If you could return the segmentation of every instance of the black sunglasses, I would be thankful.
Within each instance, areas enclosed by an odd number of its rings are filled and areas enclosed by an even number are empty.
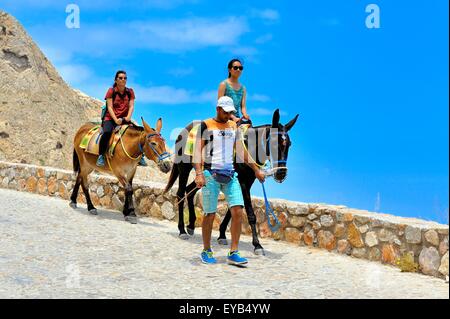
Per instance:
[[[243,66],[233,66],[234,71],[235,70],[239,70],[238,69],[242,71],[244,68]]]
[[[127,80],[127,77],[118,77],[119,80]]]

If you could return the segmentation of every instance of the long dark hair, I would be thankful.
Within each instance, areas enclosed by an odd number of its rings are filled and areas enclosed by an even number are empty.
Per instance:
[[[114,88],[117,86],[116,81],[120,73],[121,74],[125,74],[125,75],[127,74],[126,71],[122,70],[120,70],[116,72],[115,78],[114,82],[113,87]]]
[[[240,59],[235,58],[231,60],[228,64],[228,70],[230,70],[232,67],[234,62],[238,62],[241,63],[242,66],[243,64]],[[232,77],[231,76],[231,73],[229,72],[228,73],[228,78]]]

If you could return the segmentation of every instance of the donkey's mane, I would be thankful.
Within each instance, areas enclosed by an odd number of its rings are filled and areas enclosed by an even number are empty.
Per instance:
[[[266,128],[271,126],[271,124],[266,124],[262,125],[256,126],[251,126],[250,129],[253,129],[251,128],[255,129]]]
[[[138,126],[129,126],[129,130],[130,128],[140,132],[144,131],[144,127]]]

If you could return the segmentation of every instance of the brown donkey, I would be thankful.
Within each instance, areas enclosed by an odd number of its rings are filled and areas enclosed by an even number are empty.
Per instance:
[[[73,209],[77,207],[76,201],[80,185],[81,185],[86,199],[88,211],[92,214],[97,214],[97,210],[93,205],[89,194],[88,181],[88,175],[94,170],[116,176],[122,186],[125,190],[125,200],[123,212],[126,221],[135,224],[137,220],[133,205],[132,194],[133,196],[132,182],[139,161],[143,153],[149,159],[154,161],[162,172],[166,173],[171,170],[172,165],[165,141],[162,137],[160,133],[162,126],[162,118],[158,119],[155,129],[151,128],[142,118],[143,127],[131,126],[127,129],[115,148],[112,158],[107,151],[105,155],[106,160],[106,164],[103,168],[96,165],[97,155],[91,154],[86,152],[80,148],[81,139],[96,125],[92,123],[86,123],[79,129],[75,136],[74,141],[73,164],[74,170],[77,174],[76,183],[72,192],[70,205]]]

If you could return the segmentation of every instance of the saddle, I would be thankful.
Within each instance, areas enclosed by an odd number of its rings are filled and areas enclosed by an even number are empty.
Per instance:
[[[189,156],[193,156],[194,154],[196,140],[198,129],[200,128],[200,124],[197,124],[196,126],[195,124],[189,132],[186,143],[185,148],[184,154]]]
[[[85,152],[96,155],[99,155],[99,146],[100,138],[103,133],[100,125],[96,125],[83,137],[80,144],[80,148],[85,150]],[[129,124],[118,126],[114,129],[110,143],[108,151],[109,155],[112,157],[114,153],[115,148],[120,139],[128,128]]]

